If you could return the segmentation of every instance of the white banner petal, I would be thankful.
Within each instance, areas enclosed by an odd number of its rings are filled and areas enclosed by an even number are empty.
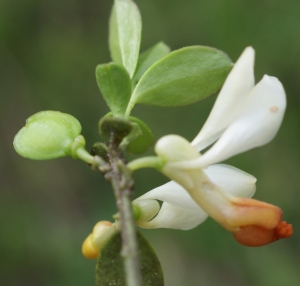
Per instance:
[[[211,112],[208,118],[200,132],[192,142],[192,144],[199,152],[211,144],[218,139],[227,126],[236,118],[246,96],[253,87],[254,85],[254,61],[255,53],[253,47],[247,47],[237,61],[228,76],[219,94]]]
[[[259,146],[265,145],[273,139],[277,132],[282,122],[286,105],[286,96],[282,85],[277,78],[265,75],[261,81],[254,87],[247,97],[246,101],[239,115],[236,119],[226,130],[215,144],[202,156],[197,159],[183,162],[173,163],[173,167],[176,167],[185,169],[202,168],[215,163],[220,162],[238,154]]]

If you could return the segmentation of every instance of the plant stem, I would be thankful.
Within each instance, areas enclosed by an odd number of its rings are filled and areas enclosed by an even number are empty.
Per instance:
[[[148,157],[144,157],[136,159],[128,163],[128,168],[132,171],[143,168],[155,168],[160,171],[164,164],[164,162],[162,158],[157,156],[146,156]]]
[[[133,192],[134,183],[131,174],[131,172],[127,167],[124,161],[122,154],[118,149],[118,144],[117,144],[113,134],[111,136],[108,150],[108,154],[111,166],[111,170],[108,174],[114,189],[117,205],[120,215],[122,245],[121,256],[123,256],[125,272],[127,286],[141,286],[141,282],[140,265],[135,221],[132,210],[131,199]]]

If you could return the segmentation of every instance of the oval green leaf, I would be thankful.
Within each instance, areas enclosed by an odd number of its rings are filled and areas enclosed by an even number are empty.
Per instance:
[[[113,285],[122,286],[126,285],[123,261],[122,257],[120,256],[121,248],[121,237],[120,233],[117,233],[105,244],[98,258],[96,266],[96,286]],[[142,284],[144,286],[162,286],[164,285],[162,268],[158,259],[153,249],[147,240],[138,232],[138,239],[140,259],[141,264]]]
[[[149,69],[140,80],[135,89],[131,98],[127,112],[133,107],[135,103],[141,103],[162,106],[181,106],[193,103],[202,100],[218,91],[222,86],[233,64],[227,55],[221,51],[210,47],[200,46],[192,46],[173,51],[167,56],[160,60]]]
[[[124,115],[129,101],[131,96],[132,88],[131,80],[127,72],[124,67],[112,62],[113,63],[98,65],[96,68],[96,78],[98,86],[107,104],[111,111],[115,115]]]
[[[14,147],[17,153],[22,156],[30,159],[43,160],[51,159],[70,155],[71,150],[70,145],[81,132],[81,126],[78,120],[71,115],[55,111],[43,111],[33,115],[26,120],[26,124],[17,134],[14,139]]]
[[[170,53],[170,49],[167,45],[162,42],[158,43],[141,54],[139,58],[135,74],[133,78],[133,84],[136,85],[145,72],[156,62],[166,56]]]
[[[141,17],[138,9],[134,2],[130,0],[115,0],[113,8],[111,14],[110,18],[109,33],[109,44],[112,60],[122,65],[126,68],[131,78],[133,75],[137,64],[141,39],[141,32],[142,26]]]

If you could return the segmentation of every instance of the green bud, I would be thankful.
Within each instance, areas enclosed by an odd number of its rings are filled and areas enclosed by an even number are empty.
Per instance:
[[[113,136],[115,143],[120,144],[123,138],[127,136],[131,131],[133,127],[133,126],[130,121],[127,120],[123,118],[117,117],[112,116],[110,112],[109,114],[103,117],[99,122],[99,132],[102,137],[106,140],[109,141],[111,137],[112,136]]]
[[[17,134],[14,139],[14,147],[17,153],[22,156],[30,159],[43,160],[52,159],[70,155],[73,141],[81,133],[81,126],[78,120],[71,115],[55,111],[43,111],[35,114],[28,118],[25,125]]]
[[[94,157],[96,155],[103,159],[107,162],[109,162],[108,154],[108,150],[107,146],[103,143],[99,142],[97,142],[93,144],[91,149],[91,153]]]

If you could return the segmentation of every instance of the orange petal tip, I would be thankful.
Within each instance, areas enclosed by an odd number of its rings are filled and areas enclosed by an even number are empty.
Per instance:
[[[258,226],[253,225],[245,226],[240,227],[239,230],[232,232],[233,235],[236,241],[243,245],[251,247],[255,247],[262,246],[269,244],[280,239],[290,237],[293,233],[293,229],[291,224],[288,224],[284,221],[280,221],[277,226],[273,229],[268,229]]]

